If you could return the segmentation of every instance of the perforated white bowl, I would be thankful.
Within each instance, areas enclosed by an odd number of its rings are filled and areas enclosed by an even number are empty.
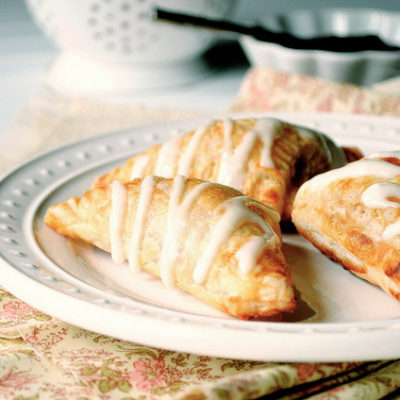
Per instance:
[[[176,26],[166,23],[152,21],[149,17],[154,6],[207,16],[224,17],[230,12],[235,0],[84,0],[77,1],[64,0],[26,0],[28,6],[39,25],[46,34],[63,52],[49,73],[49,81],[58,87],[68,91],[107,91],[183,83],[205,72],[198,58],[207,49],[215,38],[213,32],[202,30]]]
[[[337,81],[368,85],[400,75],[400,51],[381,51],[340,52],[312,50],[302,50],[286,48],[280,45],[263,42],[244,36],[241,41],[244,51],[252,65],[263,66],[283,71],[310,75]],[[291,33],[296,36],[305,38],[331,35],[344,36],[370,34],[376,35],[389,44],[400,47],[400,13],[374,9],[328,8],[317,10],[302,10],[290,12],[283,14],[263,16],[258,20],[261,24],[272,30]]]

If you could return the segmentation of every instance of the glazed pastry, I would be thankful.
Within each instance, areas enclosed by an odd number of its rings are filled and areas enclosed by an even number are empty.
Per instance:
[[[150,175],[124,184],[118,181],[98,186],[88,191],[80,198],[74,197],[67,201],[50,207],[44,221],[59,234],[83,240],[111,253],[113,260],[118,263],[128,262],[129,268],[135,271],[142,269],[160,277],[166,286],[175,285],[227,313],[240,318],[266,317],[292,310],[295,306],[291,276],[282,252],[278,212],[226,186],[195,180],[191,180],[179,175],[173,179],[155,177]]]
[[[141,178],[152,174],[169,178],[180,175],[230,186],[255,199],[277,210],[284,219],[290,219],[290,213],[294,196],[298,188],[304,181],[317,174],[346,163],[344,152],[327,137],[312,130],[290,124],[271,118],[228,120],[213,121],[193,131],[172,139],[161,145],[155,145],[143,153],[132,157],[122,166],[113,170],[96,180],[95,184],[109,183],[115,180],[126,182],[134,178]]]
[[[379,286],[400,301],[400,151],[375,153],[374,154],[335,170],[324,173],[304,183],[297,193],[294,203],[292,218],[299,232],[308,239],[319,249],[330,257],[339,262],[347,269],[362,278]]]

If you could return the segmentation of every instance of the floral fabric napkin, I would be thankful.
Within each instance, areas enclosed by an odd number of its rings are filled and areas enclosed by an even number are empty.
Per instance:
[[[317,363],[286,363],[256,362],[226,359],[175,352],[143,346],[101,335],[81,329],[44,314],[17,299],[9,293],[0,289],[0,399],[26,400],[103,399],[172,399],[191,400],[214,399],[254,399],[266,395],[271,399],[331,399],[340,400],[357,398],[364,399],[379,399],[400,387],[400,362],[395,360],[369,362]]]
[[[385,360],[370,362],[316,363],[289,363],[257,362],[215,358],[148,347],[104,336],[76,327],[34,309],[0,287],[0,399],[14,400],[115,399],[182,399],[189,400],[212,399],[253,399],[257,398],[293,400],[298,399],[363,399],[372,400],[400,394],[400,360]],[[200,116],[197,112],[177,110],[155,110],[120,104],[107,104],[89,99],[68,99],[46,90],[22,110],[10,132],[0,139],[0,171],[4,172],[10,167],[39,152],[78,138],[155,121]],[[362,112],[383,115],[398,115],[400,111],[400,97],[382,92],[324,81],[311,77],[291,75],[263,69],[251,69],[246,76],[231,111],[261,110]]]
[[[344,83],[329,81],[306,75],[292,74],[260,67],[254,67],[249,70],[244,79],[236,99],[230,111],[281,111],[304,112],[325,112],[370,114],[386,116],[400,116],[400,79],[395,79],[378,84],[372,89]]]

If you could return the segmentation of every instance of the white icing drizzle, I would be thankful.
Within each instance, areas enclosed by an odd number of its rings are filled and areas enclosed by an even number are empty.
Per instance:
[[[132,232],[129,244],[129,251],[128,255],[129,267],[132,271],[139,271],[140,268],[138,258],[139,251],[140,245],[143,235],[144,225],[146,218],[153,194],[155,185],[155,176],[146,176],[142,181],[140,188],[140,194],[138,202],[138,205],[133,225]]]
[[[166,228],[161,249],[160,262],[160,277],[165,286],[170,287],[173,285],[174,281],[172,266],[177,254],[177,241],[175,235],[174,235],[176,223],[176,214],[180,199],[185,188],[186,178],[179,175],[174,178],[168,206]]]
[[[232,137],[231,137],[233,129],[233,121],[229,119],[225,119],[223,122],[223,150],[221,156],[219,172],[217,182],[223,184],[228,184],[225,182],[229,181],[229,170],[231,166],[230,160],[232,152]]]
[[[274,139],[279,132],[282,126],[282,122],[278,120],[267,118],[263,118],[258,120],[254,128],[250,131],[246,132],[240,144],[234,149],[232,149],[231,135],[233,127],[232,121],[228,120],[224,120],[224,150],[221,157],[220,170],[217,182],[234,188],[238,190],[242,190],[245,178],[248,161],[251,152],[258,138],[262,141],[262,147],[260,157],[260,165],[267,168],[273,168],[274,166],[271,156],[271,150]]]
[[[217,213],[223,208],[223,213],[212,230],[204,252],[200,257],[193,271],[193,282],[200,284],[204,283],[210,268],[220,248],[230,237],[235,230],[244,222],[252,222],[258,224],[265,234],[251,238],[237,253],[239,269],[243,274],[247,274],[257,263],[257,258],[264,247],[271,248],[275,246],[279,238],[268,223],[259,215],[245,206],[255,203],[268,212],[274,221],[279,221],[279,215],[276,211],[257,202],[245,196],[239,196],[228,200],[219,206]],[[170,194],[165,232],[160,255],[160,276],[164,284],[169,287],[175,283],[174,266],[179,253],[179,248],[190,213],[190,209],[203,191],[212,185],[212,183],[204,182],[194,187],[186,197],[181,201],[186,185],[186,177],[179,175],[174,178]],[[137,210],[132,228],[132,234],[129,242],[128,259],[130,269],[136,271],[140,270],[138,256],[143,235],[145,223],[156,183],[156,177],[151,175],[144,178],[141,184]],[[122,230],[127,201],[127,190],[124,184],[115,180],[111,185],[111,209],[110,222],[111,254],[114,262],[121,263],[125,261]]]
[[[400,159],[400,150],[396,150],[398,151],[385,151],[373,153],[364,158],[368,159],[376,159],[391,158],[395,158]]]
[[[400,184],[383,182],[381,183],[377,183],[370,186],[362,193],[361,199],[365,206],[372,208],[387,208],[391,207],[400,208],[400,203],[389,200],[389,198],[398,198],[400,202],[400,199]]]
[[[185,225],[186,221],[189,216],[190,209],[195,201],[199,196],[201,192],[212,185],[210,182],[203,182],[194,188],[185,198],[179,208],[177,218],[178,223],[178,227],[181,227]],[[178,228],[178,239],[181,235],[181,232]]]
[[[178,171],[178,175],[188,176],[193,160],[195,153],[198,149],[200,141],[205,133],[209,127],[209,124],[199,128],[195,131],[188,144],[186,148],[184,153],[179,161]]]
[[[275,119],[267,118],[262,118],[258,120],[254,129],[258,137],[262,140],[263,146],[261,152],[260,161],[260,165],[267,168],[274,168],[274,164],[271,155],[271,151],[274,139],[279,132],[282,128],[283,124],[281,121]]]
[[[266,237],[258,236],[254,236],[236,252],[235,256],[238,262],[239,270],[243,275],[247,275],[253,268],[257,264],[257,260],[263,249],[267,244],[268,241]]]
[[[243,184],[245,178],[247,161],[249,157],[250,153],[254,146],[257,136],[254,131],[250,131],[245,134],[240,144],[236,147],[232,153],[226,156],[226,160],[225,175],[217,182],[225,185],[230,186],[238,190],[242,190]]]
[[[267,242],[271,247],[276,245],[276,241],[279,240],[277,236],[270,226],[266,223],[264,219],[254,212],[248,209],[245,205],[248,202],[255,202],[246,196],[239,196],[226,201],[220,206],[226,210],[217,222],[213,229],[207,246],[204,252],[199,259],[193,271],[193,279],[195,283],[200,284],[204,283],[208,273],[209,269],[213,262],[221,246],[229,239],[232,234],[243,222],[248,221],[256,223],[264,230]],[[251,257],[247,249],[247,256]]]
[[[400,167],[390,163],[377,159],[363,159],[348,164],[344,167],[332,170],[315,176],[300,187],[299,191],[305,190],[308,187],[314,190],[324,187],[337,180],[356,177],[367,176],[376,176],[376,177],[390,180],[400,174]]]
[[[223,120],[223,128],[224,126],[223,133],[223,138],[224,142],[223,153],[228,153],[229,154],[232,150],[232,134],[234,126],[234,122],[231,119],[227,118]]]
[[[154,174],[160,176],[168,178],[172,178],[174,175],[174,166],[179,154],[179,138],[175,137],[163,144],[160,148],[157,159]]]
[[[398,220],[398,221],[386,227],[382,234],[382,239],[385,240],[389,240],[396,236],[396,235],[400,234],[400,220]]]
[[[283,122],[273,118],[262,118],[258,119],[253,129],[246,132],[240,144],[234,150],[232,143],[232,134],[234,126],[234,120],[227,118],[222,120],[223,128],[223,150],[221,156],[219,173],[216,182],[242,190],[249,157],[257,139],[261,140],[262,144],[260,156],[260,165],[266,168],[275,168],[271,155],[271,149],[276,136],[282,131]],[[178,159],[177,175],[188,176],[191,168],[196,151],[203,136],[213,121],[197,129],[193,134],[183,154],[179,159],[180,138],[175,137],[163,144],[159,150],[154,171],[154,175],[172,178],[175,174],[175,166]],[[323,147],[327,156],[333,167],[339,167],[346,164],[344,153],[326,136],[310,129],[294,125],[297,131],[302,137],[313,138],[319,141]],[[145,155],[136,159],[131,172],[131,178],[143,178],[149,162],[149,157]]]
[[[395,201],[391,201],[390,198],[395,198],[400,200],[400,184],[392,183],[387,183],[383,182],[381,183],[377,183],[370,186],[362,193],[361,199],[363,203],[366,207],[375,208],[400,208],[400,203]],[[389,240],[396,235],[400,233],[400,219],[392,224],[386,227],[382,234],[382,239]]]
[[[135,160],[131,171],[130,180],[137,178],[143,178],[145,174],[145,170],[149,162],[149,158],[147,155],[138,156]]]
[[[173,267],[179,252],[179,246],[181,242],[183,233],[186,226],[186,222],[193,204],[197,199],[203,190],[207,188],[212,184],[208,182],[203,182],[197,186],[179,203],[185,188],[186,178],[182,176],[177,176],[174,180],[168,209],[167,220],[167,227],[162,246],[160,261],[160,276],[165,286],[170,287],[174,284],[175,279]]]
[[[111,247],[111,256],[113,261],[117,263],[123,263],[125,260],[123,239],[122,234],[123,224],[123,220],[125,212],[127,199],[127,192],[124,184],[117,180],[112,182],[111,187],[111,210],[110,214],[109,227]]]

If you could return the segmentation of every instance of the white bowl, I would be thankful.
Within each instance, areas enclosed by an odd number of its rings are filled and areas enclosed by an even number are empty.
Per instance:
[[[380,81],[400,75],[400,51],[382,51],[336,52],[316,50],[302,50],[286,48],[280,45],[258,41],[249,37],[242,37],[240,41],[246,55],[251,65],[262,66],[287,72],[311,75],[331,80],[359,84],[367,86]],[[271,15],[261,18],[258,22],[262,25],[274,31],[287,32],[302,38],[331,35],[340,36],[371,34],[378,36],[387,44],[400,47],[400,13],[386,11],[374,9],[356,9],[338,8],[336,9],[306,10],[295,11],[280,15]]]
[[[210,31],[177,26],[167,23],[153,21],[150,17],[153,7],[157,5],[163,8],[205,16],[226,17],[231,11],[234,0],[64,0],[25,0],[34,18],[47,36],[61,49],[61,54],[52,67],[47,78],[48,83],[64,91],[71,92],[116,92],[144,88],[166,86],[188,82],[207,72],[199,57],[215,41],[215,35]]]

